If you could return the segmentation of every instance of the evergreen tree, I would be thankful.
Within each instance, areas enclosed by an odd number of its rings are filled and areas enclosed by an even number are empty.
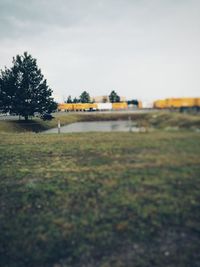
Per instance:
[[[88,93],[85,91],[84,90],[80,96],[80,102],[83,103],[89,103],[90,101],[90,97],[89,93]]]
[[[8,112],[23,116],[27,121],[29,116],[33,116],[35,112],[42,114],[46,113],[50,113],[55,110],[56,110],[57,106],[52,97],[52,90],[48,87],[47,82],[44,78],[40,70],[37,65],[36,59],[32,58],[26,51],[22,56],[18,55],[13,60],[13,66],[9,69],[1,70],[0,77],[0,109],[4,112]]]
[[[73,100],[73,103],[79,103],[81,101],[75,97]]]
[[[109,96],[110,101],[111,103],[120,102],[120,98],[114,90],[112,91],[111,92]]]
[[[72,101],[73,103],[72,98],[70,94],[67,99],[66,103],[72,103]]]

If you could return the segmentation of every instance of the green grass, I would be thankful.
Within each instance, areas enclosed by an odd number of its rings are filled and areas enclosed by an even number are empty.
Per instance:
[[[128,120],[130,116],[132,121],[137,123],[139,126],[152,127],[161,129],[166,128],[170,129],[176,127],[184,129],[200,129],[200,115],[185,114],[181,114],[177,112],[156,112],[135,114],[133,113],[126,114],[126,113],[115,112],[106,114],[98,113],[61,113],[63,112],[54,114],[55,118],[51,121],[42,121],[41,119],[35,118],[27,122],[23,120],[7,121],[0,121],[0,132],[40,132],[52,128],[57,127],[57,122],[59,118],[62,126],[75,122],[84,121],[94,121],[117,120]]]
[[[51,266],[58,267],[153,267],[157,266],[166,267],[195,267],[200,266],[199,248],[200,244],[200,207],[199,203],[200,177],[200,133],[185,131],[170,132],[157,131],[152,133],[97,133],[48,135],[23,133],[19,134],[0,134],[0,261],[2,267],[47,267]]]
[[[39,132],[53,128],[58,126],[57,125],[58,119],[62,120],[61,121],[61,125],[64,125],[72,123],[80,120],[79,115],[77,114],[71,114],[68,116],[67,117],[68,114],[66,114],[59,116],[60,115],[56,115],[56,116],[53,120],[49,121],[44,121],[38,118],[33,118],[33,119],[26,122],[23,120],[10,120],[0,121],[0,132],[9,132],[14,133],[14,132],[18,133],[27,132]]]

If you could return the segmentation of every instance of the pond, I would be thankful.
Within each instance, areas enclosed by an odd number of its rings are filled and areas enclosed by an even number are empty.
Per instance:
[[[62,133],[66,133],[85,132],[126,132],[130,131],[134,132],[138,132],[141,130],[137,127],[136,123],[129,121],[117,120],[119,121],[103,121],[83,122],[78,122],[74,123],[64,126],[62,126],[60,132]],[[43,132],[46,133],[58,133],[58,128],[54,128]]]

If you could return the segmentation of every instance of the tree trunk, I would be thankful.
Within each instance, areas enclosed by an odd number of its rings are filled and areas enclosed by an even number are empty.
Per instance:
[[[27,120],[28,122],[28,115],[26,115],[24,117],[26,122]]]

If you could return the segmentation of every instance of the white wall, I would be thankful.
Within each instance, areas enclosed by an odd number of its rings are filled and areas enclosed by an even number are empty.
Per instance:
[[[97,103],[97,109],[100,110],[112,110],[112,103]]]

